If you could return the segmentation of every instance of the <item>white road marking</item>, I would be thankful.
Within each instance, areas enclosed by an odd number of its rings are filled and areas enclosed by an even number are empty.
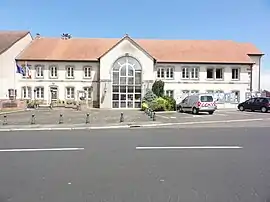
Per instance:
[[[166,119],[170,119],[171,118],[166,116],[160,115],[159,114],[155,116],[161,117]]]
[[[136,147],[136,150],[175,150],[179,149],[177,150],[186,149],[243,149],[243,147],[239,146],[181,146],[175,147],[177,146],[171,147],[151,147],[145,146],[147,147],[140,146],[142,147]]]
[[[176,117],[169,117],[172,119],[176,119]]]
[[[51,148],[37,149],[31,148],[33,149],[0,149],[0,152],[31,152],[46,151],[73,151],[84,150],[84,148]]]

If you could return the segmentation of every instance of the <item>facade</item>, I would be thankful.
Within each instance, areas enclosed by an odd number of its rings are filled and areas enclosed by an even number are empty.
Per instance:
[[[16,63],[15,59],[21,52],[23,50],[29,45],[32,40],[32,38],[29,32],[25,31],[0,31],[0,100],[4,100],[9,99],[15,95],[15,93],[14,88],[15,90],[18,84],[17,82],[20,78],[20,76],[16,74]]]
[[[140,108],[143,96],[148,88],[150,88],[155,80],[163,80],[165,84],[165,94],[174,97],[178,102],[190,93],[213,93],[222,107],[229,107],[246,99],[246,93],[253,89],[259,90],[260,59],[263,54],[252,44],[239,43],[231,41],[201,41],[179,40],[133,40],[128,35],[120,39],[75,39],[37,37],[17,58],[17,62],[24,67],[28,66],[31,71],[31,78],[27,75],[23,75],[19,78],[17,87],[18,93],[18,98],[39,100],[45,104],[49,104],[53,101],[62,102],[75,101],[87,99],[90,107],[107,108]]]

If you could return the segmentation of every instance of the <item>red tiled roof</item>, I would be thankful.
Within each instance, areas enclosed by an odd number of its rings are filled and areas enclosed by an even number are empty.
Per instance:
[[[0,31],[0,54],[1,54],[11,47],[14,44],[19,40],[25,36],[30,32],[27,31]]]
[[[202,63],[252,63],[247,54],[256,54],[263,55],[253,44],[245,43],[239,43],[228,40],[165,40],[143,39],[132,39],[159,62],[179,62]],[[59,38],[45,38],[41,37],[34,40],[32,42],[17,58],[17,60],[34,60],[38,61],[42,60],[53,61],[95,61],[107,51],[113,47],[120,39],[90,38],[73,38],[66,40]]]

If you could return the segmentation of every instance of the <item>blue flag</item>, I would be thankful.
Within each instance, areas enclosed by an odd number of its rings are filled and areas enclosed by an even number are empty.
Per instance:
[[[16,73],[18,73],[24,75],[25,75],[25,71],[24,70],[21,66],[17,64],[16,67],[17,65],[17,69]]]

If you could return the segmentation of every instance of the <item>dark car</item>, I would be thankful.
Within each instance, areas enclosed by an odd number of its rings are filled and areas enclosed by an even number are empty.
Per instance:
[[[238,105],[238,109],[241,111],[249,110],[252,111],[260,111],[264,113],[268,112],[270,109],[270,98],[264,97],[254,97],[249,99],[244,102],[243,102]]]

